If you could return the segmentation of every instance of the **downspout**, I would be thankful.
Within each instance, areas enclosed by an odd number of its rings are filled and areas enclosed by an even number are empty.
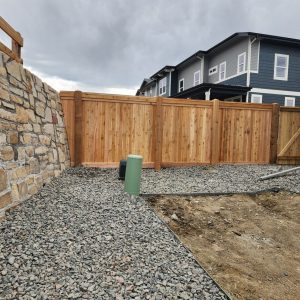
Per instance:
[[[210,100],[211,96],[210,98],[211,92],[211,87],[209,90],[205,92],[205,100]]]
[[[201,83],[204,83],[204,62],[205,64],[204,56],[202,56],[201,67]]]
[[[251,69],[252,51],[252,45],[256,40],[256,38],[254,38],[251,42],[251,38],[249,35],[248,46],[248,52],[247,69],[247,77],[246,84],[248,88],[250,86],[251,78]],[[246,102],[249,102],[249,92],[248,90],[246,97]]]
[[[200,74],[201,78],[200,79],[200,83],[203,83],[204,81],[204,55],[200,57],[201,56],[196,55],[196,58],[200,60],[201,62],[201,67]]]
[[[171,86],[172,72],[174,71],[170,71],[169,74],[169,97],[171,97]]]

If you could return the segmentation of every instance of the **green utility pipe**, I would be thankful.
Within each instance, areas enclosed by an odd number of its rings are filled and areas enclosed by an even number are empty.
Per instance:
[[[128,155],[126,167],[125,178],[125,191],[131,195],[139,195],[140,191],[140,188],[141,174],[143,157],[139,155],[134,155],[130,154],[132,155]]]

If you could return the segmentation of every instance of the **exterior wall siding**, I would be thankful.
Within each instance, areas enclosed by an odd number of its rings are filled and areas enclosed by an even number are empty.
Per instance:
[[[208,77],[208,83],[217,83],[219,80],[219,66],[222,62],[226,61],[226,78],[237,74],[238,55],[246,51],[246,70],[247,68],[248,46],[248,38],[243,38],[242,40],[233,44],[229,47],[224,48],[219,50],[219,51],[212,54],[207,57],[206,62],[205,73],[208,74],[210,68],[215,67],[213,66],[218,66],[218,72]]]
[[[186,67],[181,70],[178,71],[177,91],[178,93],[178,84],[180,79],[184,78],[184,90],[185,90],[194,86],[194,74],[196,71],[200,71],[201,73],[201,60],[197,61],[198,62],[193,63]],[[200,82],[202,82],[203,78],[202,79],[200,75]]]
[[[295,47],[282,45],[269,42],[261,41],[260,50],[260,55],[259,74],[251,74],[250,85],[257,88],[272,89],[291,91],[300,91],[300,49]],[[273,79],[274,75],[274,67],[275,53],[284,54],[289,55],[289,65],[288,80],[286,81]]]
[[[251,102],[251,95],[253,94],[257,94],[262,95],[262,103],[268,104],[277,103],[281,106],[284,106],[285,102],[285,97],[292,97],[288,95],[264,94],[265,93],[249,93],[249,102]],[[295,104],[296,106],[300,106],[300,97],[294,97],[295,99]]]
[[[240,75],[224,81],[219,84],[233,85],[237,85],[246,86],[247,80],[247,74],[245,73],[241,75]]]

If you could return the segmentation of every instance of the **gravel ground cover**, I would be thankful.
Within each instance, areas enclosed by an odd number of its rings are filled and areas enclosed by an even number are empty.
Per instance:
[[[185,168],[171,168],[163,169],[159,172],[149,169],[143,170],[141,192],[146,194],[177,193],[232,193],[255,192],[270,189],[282,189],[296,193],[300,193],[300,171],[298,170],[280,177],[270,179],[262,181],[258,180],[262,176],[274,173],[279,170],[283,170],[291,168],[296,166],[261,165],[220,165],[216,166],[201,166]]]
[[[36,195],[9,213],[4,221],[0,223],[0,299],[169,299],[226,299],[226,296],[196,262],[191,254],[174,236],[149,207],[142,198],[132,199],[123,192],[123,183],[117,180],[117,170],[75,168],[70,169],[47,185]],[[142,193],[244,192],[275,188],[284,189],[299,193],[300,174],[296,173],[291,175],[260,182],[259,177],[278,170],[278,166],[226,166],[163,169],[159,173],[152,170],[143,170]]]
[[[142,198],[132,199],[123,192],[123,183],[117,180],[117,170],[108,170],[76,168],[70,169],[47,185],[36,195],[9,213],[4,221],[0,223],[0,299],[153,299],[226,299],[226,296],[196,262],[191,254],[174,236],[149,207]],[[144,174],[160,174],[160,176],[166,172],[152,173],[148,170]],[[151,183],[147,187],[151,191]]]

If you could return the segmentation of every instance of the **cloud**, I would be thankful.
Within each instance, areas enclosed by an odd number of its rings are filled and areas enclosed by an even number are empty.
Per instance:
[[[90,90],[105,91],[117,90],[133,92],[145,77],[149,76],[165,65],[176,64],[198,50],[205,50],[237,31],[253,31],[300,38],[298,13],[300,9],[300,3],[295,0],[286,1],[272,0],[191,0],[187,1],[177,0],[132,0],[128,1],[116,0],[0,0],[1,14],[7,21],[23,35],[25,43],[23,51],[24,64],[41,73],[59,89],[65,86],[86,88]],[[292,20],[294,26],[290,26]]]
[[[58,91],[70,91],[79,90],[88,92],[107,93],[112,94],[135,95],[136,91],[139,87],[129,88],[107,87],[107,88],[89,85],[82,82],[78,81],[67,80],[56,76],[50,76],[35,69],[31,67],[27,67],[27,69],[36,75],[45,82],[52,87]]]

